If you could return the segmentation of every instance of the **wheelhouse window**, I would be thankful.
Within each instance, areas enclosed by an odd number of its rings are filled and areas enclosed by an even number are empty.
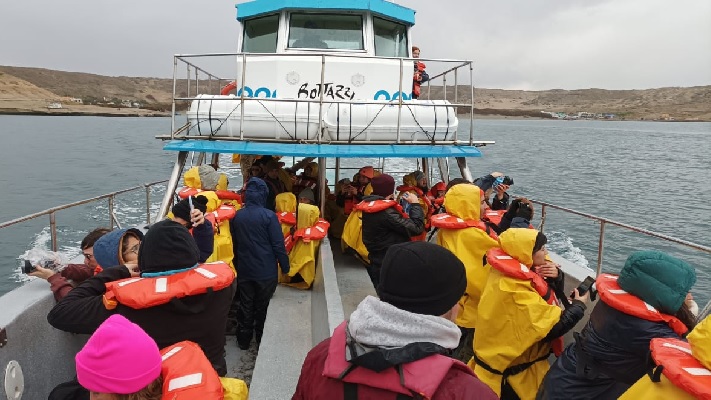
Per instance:
[[[363,17],[358,15],[293,13],[290,16],[288,46],[290,48],[321,49],[358,50],[364,50],[363,27]]]
[[[272,15],[248,20],[244,21],[243,51],[253,53],[276,53],[279,22],[279,15]]]
[[[407,27],[403,24],[398,23],[377,17],[373,17],[374,32],[375,38],[375,55],[385,57],[408,57],[407,31]]]

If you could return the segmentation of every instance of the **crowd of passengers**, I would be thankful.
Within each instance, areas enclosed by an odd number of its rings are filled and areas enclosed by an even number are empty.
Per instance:
[[[711,323],[708,318],[696,325],[697,307],[689,293],[696,280],[695,269],[684,261],[657,250],[636,251],[629,256],[619,273],[598,275],[595,291],[600,297],[582,331],[574,333],[574,342],[564,348],[563,337],[583,319],[593,288],[582,293],[575,287],[565,287],[565,275],[546,252],[547,237],[531,226],[534,210],[530,200],[508,196],[513,179],[497,171],[470,182],[461,178],[429,187],[427,176],[419,170],[405,176],[401,185],[371,166],[362,167],[352,179],[340,179],[333,194],[319,191],[319,165],[308,158],[287,169],[276,157],[242,157],[245,184],[237,193],[227,189],[227,177],[208,164],[194,167],[185,174],[185,186],[167,218],[150,226],[145,235],[140,229],[95,229],[80,242],[85,264],[70,264],[58,273],[38,265],[32,275],[48,280],[57,302],[47,317],[50,324],[63,331],[92,335],[76,357],[76,378],[55,387],[48,399],[136,400],[169,399],[247,399],[246,383],[226,376],[225,334],[234,334],[242,351],[261,342],[269,302],[279,283],[307,290],[314,280],[318,245],[327,233],[363,261],[378,296],[367,296],[345,322],[307,354],[293,399],[564,399],[711,398]],[[323,195],[325,219],[316,206]],[[227,325],[231,315],[237,319],[234,331]]]

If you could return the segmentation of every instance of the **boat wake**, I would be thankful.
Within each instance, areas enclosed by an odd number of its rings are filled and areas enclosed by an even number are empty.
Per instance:
[[[563,232],[559,231],[547,231],[546,234],[548,241],[547,247],[553,252],[570,261],[580,266],[590,269],[588,261],[580,248],[574,245],[572,239]]]

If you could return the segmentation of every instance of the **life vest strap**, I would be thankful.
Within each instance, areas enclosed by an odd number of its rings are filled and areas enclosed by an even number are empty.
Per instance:
[[[500,393],[503,393],[504,386],[507,384],[508,377],[519,374],[527,369],[533,365],[537,363],[548,359],[550,352],[532,361],[526,362],[506,368],[503,372],[493,368],[486,363],[482,360],[474,352],[473,358],[477,366],[481,366],[485,370],[493,374],[502,376],[501,384]]]

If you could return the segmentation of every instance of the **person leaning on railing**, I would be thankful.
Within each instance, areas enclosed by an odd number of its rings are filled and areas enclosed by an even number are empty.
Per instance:
[[[92,231],[83,238],[80,245],[85,264],[69,264],[59,272],[53,270],[40,265],[35,265],[35,270],[27,275],[41,278],[47,280],[50,284],[50,289],[53,293],[56,301],[60,301],[70,291],[77,285],[94,275],[94,271],[98,265],[94,257],[94,251],[93,247],[96,241],[111,230],[107,228],[97,228]]]

